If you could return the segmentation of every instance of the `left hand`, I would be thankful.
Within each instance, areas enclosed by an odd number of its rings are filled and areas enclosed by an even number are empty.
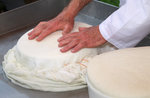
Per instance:
[[[99,26],[92,26],[94,27],[82,28],[84,27],[79,27],[79,32],[70,33],[65,35],[58,39],[59,45],[57,46],[62,47],[64,47],[59,51],[63,52],[67,52],[69,50],[74,53],[82,49],[83,48],[93,48],[104,44],[105,42],[106,44],[106,40],[103,37],[99,31]]]

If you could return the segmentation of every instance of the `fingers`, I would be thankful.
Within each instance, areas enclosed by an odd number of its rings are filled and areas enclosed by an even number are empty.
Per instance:
[[[96,47],[105,43],[106,41],[102,36],[99,31],[99,27],[97,26],[93,26],[95,27],[85,28],[79,28],[79,32],[67,34],[58,39],[59,42],[63,42],[62,46],[65,46],[59,51],[64,52],[65,52],[69,50],[74,53],[86,47],[87,48],[91,48]],[[69,38],[73,40],[74,41],[69,41],[71,42],[67,41],[66,43],[67,38],[68,40]]]
[[[34,30],[29,33],[28,34],[29,38],[28,36],[28,39],[31,40],[35,38],[40,35],[40,33],[43,31],[41,30],[45,28],[45,24],[48,22],[41,22],[33,29]]]
[[[56,26],[52,27],[54,26],[50,27],[42,32],[36,40],[39,41],[43,40],[45,37],[54,32],[58,30],[62,30],[62,27],[60,26],[61,27],[57,26],[59,27]],[[68,25],[64,28],[63,33],[64,35],[70,32],[71,31],[73,27]],[[74,35],[73,33],[72,35]]]
[[[41,22],[36,26],[32,32],[28,33],[28,35],[29,37],[27,38],[31,40],[37,37],[37,39],[35,40],[40,41],[44,39],[44,38],[53,32],[57,31],[58,30],[63,30],[62,34],[64,35],[68,33],[72,30],[74,22],[73,24],[73,22],[69,22],[68,20],[68,22],[63,20],[63,18],[61,19],[57,18],[59,19],[54,19],[47,22]]]
[[[66,52],[76,46],[79,42],[78,40],[75,40],[71,42],[60,50],[62,52]]]
[[[58,39],[59,42],[62,40],[66,39],[66,38],[73,37],[73,36],[77,36],[78,35],[78,33],[80,33],[80,32],[74,32],[74,33],[67,34],[66,36],[65,33],[63,32],[64,33],[64,36],[63,36]],[[79,27],[79,31],[81,31],[86,29],[86,27]],[[71,31],[72,29],[69,30]],[[68,28],[67,29],[69,31]],[[65,30],[64,30],[65,31]]]
[[[43,40],[45,37],[54,32],[58,30],[57,28],[49,28],[45,30],[38,36],[39,37],[35,40],[39,41]]]
[[[34,31],[33,29],[32,31],[28,33],[28,36],[31,36]]]
[[[71,51],[73,53],[77,52],[83,48],[85,48],[85,44],[81,42],[79,44],[74,47]]]
[[[41,32],[41,30],[38,31],[34,30],[27,35],[29,35],[28,39],[31,40],[37,37]]]
[[[78,34],[78,32],[73,32],[75,33],[71,33],[64,35],[58,39],[58,43],[59,42],[66,39],[67,38],[76,37]]]
[[[72,41],[72,40],[73,39],[70,38],[60,41],[58,46],[61,47],[65,46],[66,45]]]

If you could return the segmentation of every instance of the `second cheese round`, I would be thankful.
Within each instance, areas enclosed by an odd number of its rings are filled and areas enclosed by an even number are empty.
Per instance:
[[[93,58],[90,62],[88,66],[88,70],[87,71],[88,75],[88,79],[91,85],[98,91],[110,97],[111,98],[150,98],[150,47],[143,47],[139,48],[133,48],[118,50],[106,53],[104,53]]]

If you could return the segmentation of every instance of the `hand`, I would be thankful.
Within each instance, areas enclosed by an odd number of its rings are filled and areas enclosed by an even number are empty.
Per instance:
[[[41,22],[33,29],[34,30],[27,35],[29,36],[28,39],[31,40],[37,37],[37,39],[35,40],[39,41],[43,40],[45,37],[54,32],[58,30],[63,30],[62,35],[63,33],[63,35],[68,33],[72,30],[74,23],[74,18],[72,17],[67,17],[67,15],[66,15],[63,13],[59,15],[55,18],[46,22]]]
[[[96,47],[105,43],[106,43],[106,40],[104,39],[99,31],[99,26],[95,26],[93,27],[85,28],[81,28],[80,26],[79,31],[80,32],[76,32],[68,34],[67,34],[58,39],[59,45],[57,46],[62,47],[64,47],[59,51],[63,52],[67,52],[69,50],[74,53],[82,49],[83,48],[91,48]]]
[[[37,37],[37,39],[35,40],[40,41],[50,34],[58,30],[63,30],[62,34],[64,35],[65,34],[69,33],[73,28],[74,22],[74,18],[81,9],[87,4],[93,0],[71,0],[71,1],[67,7],[65,7],[63,11],[55,18],[49,21],[45,22],[41,22],[35,27],[33,31],[28,34],[29,38],[28,36],[28,39],[31,40]]]

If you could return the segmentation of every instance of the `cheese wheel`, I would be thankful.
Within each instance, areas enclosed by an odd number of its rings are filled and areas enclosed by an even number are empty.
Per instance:
[[[86,80],[85,82],[86,71],[88,60],[94,56],[97,55],[102,52],[112,50],[116,48],[110,44],[107,43],[106,45],[100,47],[92,48],[85,48],[76,53],[72,53],[69,51],[65,53],[61,53],[59,48],[58,45],[58,41],[57,41],[62,35],[62,31],[58,31],[54,32],[38,43],[35,39],[33,40],[28,40],[28,35],[27,35],[30,31],[21,36],[21,37],[18,41],[16,46],[14,46],[14,48],[9,50],[7,54],[5,56],[3,63],[3,69],[5,72],[8,78],[14,83],[23,87],[31,89],[46,91],[50,91],[59,92],[72,90],[79,89],[86,87]],[[73,30],[69,33],[78,32],[78,27],[87,27],[92,26],[85,23],[77,22],[76,21]]]
[[[101,54],[97,56],[96,56],[91,60],[90,61],[88,65],[88,71],[87,69],[88,79],[89,81],[95,89],[111,98],[150,98],[150,47],[141,47],[139,48],[133,48],[118,50]]]

